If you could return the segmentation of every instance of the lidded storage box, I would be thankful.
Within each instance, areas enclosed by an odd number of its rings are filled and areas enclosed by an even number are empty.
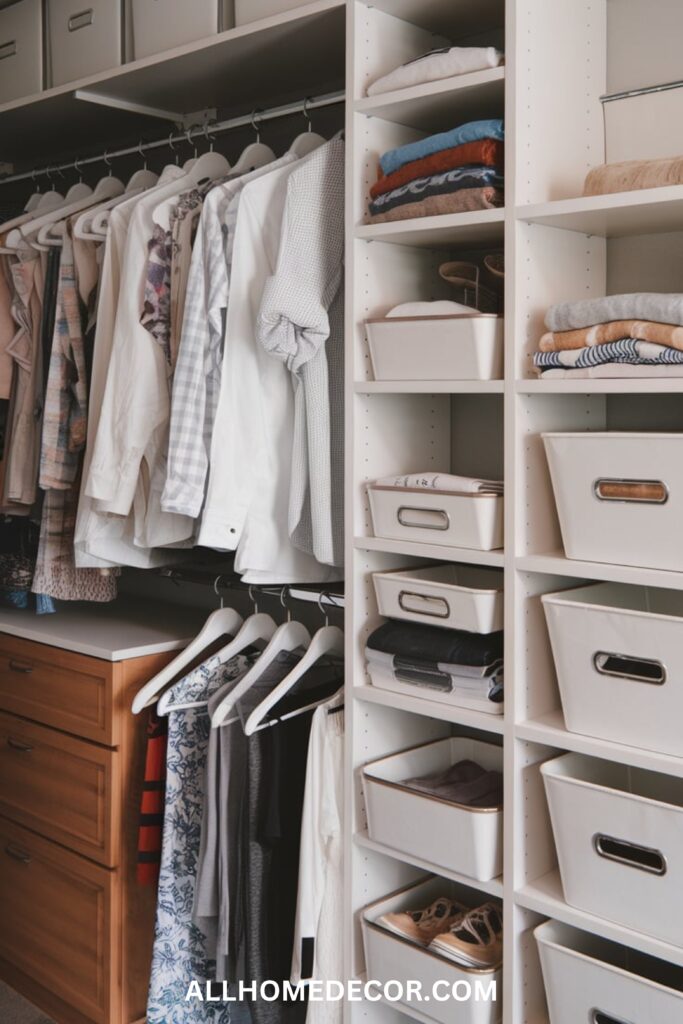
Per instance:
[[[0,3],[0,103],[7,103],[40,92],[44,87],[43,64],[43,23],[42,0],[6,0]]]
[[[366,331],[375,381],[409,380],[484,380],[503,379],[503,318],[491,314],[457,315],[421,317],[389,317],[366,320]]]
[[[373,581],[380,614],[387,617],[479,633],[490,633],[503,628],[503,573],[497,570],[470,566],[460,566],[450,563],[422,568],[414,568],[392,572],[373,573]]]
[[[49,47],[50,84],[56,86],[122,65],[125,59],[124,20],[122,0],[89,0],[88,4],[80,0],[47,0],[46,10]]]
[[[233,0],[135,0],[131,0],[134,58],[138,59],[168,50],[209,37],[234,25]]]

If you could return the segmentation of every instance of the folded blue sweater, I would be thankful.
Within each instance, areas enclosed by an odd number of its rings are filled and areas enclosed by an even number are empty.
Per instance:
[[[504,140],[504,121],[497,119],[470,122],[444,133],[440,133],[386,152],[380,157],[380,165],[385,175],[395,172],[405,164],[463,144],[489,138]]]

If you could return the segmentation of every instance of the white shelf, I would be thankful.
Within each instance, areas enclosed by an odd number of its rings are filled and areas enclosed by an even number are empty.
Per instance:
[[[609,238],[680,230],[683,226],[683,185],[563,200],[533,205],[518,207],[516,211],[517,218],[528,223],[546,225],[581,233]]]
[[[604,740],[567,731],[562,711],[557,709],[537,718],[517,724],[515,731],[518,738],[584,754],[678,777],[683,777],[683,758],[676,757]]]
[[[504,208],[454,214],[450,214],[377,224],[372,224],[357,226],[355,234],[357,239],[368,242],[381,241],[396,244],[432,248],[449,248],[455,245],[475,245],[502,242],[505,216]]]
[[[561,379],[553,380],[533,379],[517,381],[515,387],[516,393],[533,395],[544,394],[654,394],[683,393],[683,376],[669,376],[665,377]]]
[[[517,891],[515,895],[515,903],[528,909],[621,944],[667,961],[683,966],[683,949],[649,936],[639,933],[596,916],[569,906],[564,899],[559,872],[554,871]]]
[[[477,881],[459,872],[451,871],[426,860],[397,851],[392,848],[371,839],[366,832],[355,833],[354,840],[356,845],[390,857],[428,871],[439,876],[476,889],[500,899],[503,899],[503,885],[502,876],[487,882]]]
[[[446,130],[454,125],[472,120],[504,116],[505,67],[498,67],[382,94],[358,100],[355,105],[355,112],[368,116],[374,116],[418,129],[426,133]]]
[[[367,684],[354,687],[354,695],[359,700],[384,706],[484,731],[502,735],[504,731],[504,716],[486,713],[437,702],[424,698],[395,693]]]
[[[504,552],[500,550],[490,552],[432,544],[394,540],[372,537],[355,537],[354,546],[360,550],[385,552],[430,559],[437,559],[447,562],[456,562],[468,564],[499,567],[504,567]]]
[[[520,571],[544,573],[581,579],[592,579],[654,587],[677,589],[683,589],[683,573],[664,570],[616,565],[596,562],[567,559],[562,552],[552,552],[547,554],[523,556],[516,559],[516,568]]]
[[[471,381],[444,380],[424,381],[411,380],[409,381],[358,381],[354,383],[354,392],[361,394],[428,394],[435,393],[458,394],[502,394],[504,390],[504,384],[503,380],[479,381],[475,380]]]

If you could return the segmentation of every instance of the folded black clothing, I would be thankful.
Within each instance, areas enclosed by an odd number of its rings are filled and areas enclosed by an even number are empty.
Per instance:
[[[367,641],[367,647],[381,652],[424,661],[480,667],[489,665],[503,658],[503,631],[487,634],[472,633],[459,630],[449,630],[434,626],[394,620],[388,620],[370,635]]]
[[[404,780],[402,784],[407,787],[447,801],[469,807],[484,808],[496,808],[503,805],[503,777],[501,772],[487,770],[472,760],[463,760],[448,768],[428,775]]]

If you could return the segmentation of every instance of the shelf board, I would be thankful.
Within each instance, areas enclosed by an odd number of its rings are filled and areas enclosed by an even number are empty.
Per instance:
[[[440,380],[424,381],[411,380],[407,381],[359,381],[354,383],[354,392],[361,394],[432,394],[440,393],[453,394],[502,394],[504,390],[504,381],[500,380],[481,381],[475,380]]]
[[[683,948],[643,934],[570,906],[565,902],[559,872],[553,871],[516,892],[515,901],[518,905],[586,931],[669,962],[683,966]]]
[[[476,729],[501,735],[504,731],[504,716],[487,713],[437,702],[420,697],[414,697],[381,689],[370,684],[354,686],[354,695],[359,700],[413,713],[419,715]]]
[[[683,393],[683,374],[682,376],[627,378],[595,378],[547,380],[539,379],[520,380],[516,382],[515,389],[518,394],[631,394]]]
[[[489,31],[493,28],[503,28],[505,21],[505,10],[503,0],[451,0],[445,4],[442,0],[364,0],[366,6],[377,8],[397,18],[411,23],[436,34],[455,40]]]
[[[4,141],[3,158],[19,166],[48,158],[51,164],[72,152],[83,156],[129,138],[168,132],[169,123],[131,112],[91,104],[74,98],[76,89],[87,89],[119,100],[186,114],[214,107],[226,118],[271,105],[276,95],[280,104],[345,88],[345,0],[318,0],[306,6],[230,30],[226,32],[13,102],[0,105],[0,136]]]
[[[354,108],[357,113],[380,118],[415,128],[427,133],[445,130],[454,124],[473,120],[504,116],[505,68],[499,67],[475,72],[417,86],[367,97],[357,101]]]
[[[478,881],[459,872],[451,871],[424,859],[397,851],[390,847],[371,839],[366,832],[358,832],[353,836],[356,845],[373,851],[428,871],[439,876],[476,889],[503,900],[503,883],[502,876],[487,882]]]
[[[536,719],[525,721],[516,726],[516,734],[518,738],[584,754],[678,777],[683,777],[683,758],[663,754],[567,731],[562,710],[556,709]]]
[[[642,234],[674,231],[683,227],[683,184],[658,188],[555,201],[547,203],[518,207],[516,213],[517,219],[534,224],[539,224],[607,238]]]
[[[501,208],[454,214],[415,218],[409,220],[357,226],[355,233],[357,239],[368,242],[376,241],[427,248],[449,248],[455,245],[484,245],[502,241],[504,232],[505,211]]]
[[[454,562],[477,565],[504,567],[504,550],[485,551],[442,545],[403,541],[372,537],[355,537],[354,545],[358,550],[375,551],[440,560],[446,562]]]
[[[627,583],[644,586],[683,589],[683,573],[665,570],[617,565],[588,561],[579,561],[566,558],[562,551],[544,554],[524,556],[516,559],[516,568],[520,571],[543,573],[581,579],[592,579],[611,582]]]

